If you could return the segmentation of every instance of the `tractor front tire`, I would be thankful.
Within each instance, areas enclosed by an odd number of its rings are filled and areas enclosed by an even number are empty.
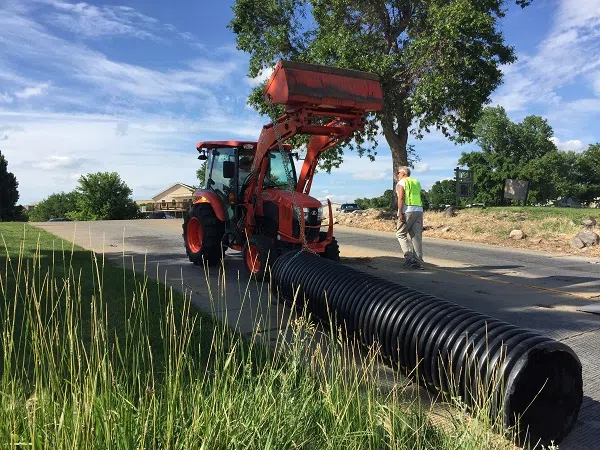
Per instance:
[[[197,204],[190,207],[187,212],[182,226],[184,243],[187,255],[190,261],[197,265],[202,265],[205,263],[210,266],[218,264],[222,256],[222,240],[224,233],[224,223],[217,218],[212,207],[208,204]]]
[[[243,258],[246,269],[250,276],[254,276],[258,281],[262,281],[268,278],[270,268],[277,256],[272,239],[266,236],[260,235],[253,235],[248,240],[244,246],[243,251]]]
[[[332,237],[332,241],[326,246],[324,252],[320,255],[327,259],[334,261],[340,261],[340,254],[339,245],[335,237]],[[327,237],[327,233],[321,232],[320,235],[320,241],[324,241]]]

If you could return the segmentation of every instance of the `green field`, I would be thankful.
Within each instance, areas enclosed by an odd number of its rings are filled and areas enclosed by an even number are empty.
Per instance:
[[[291,339],[276,341],[274,349],[261,346],[254,338],[244,339],[198,312],[181,295],[143,275],[134,273],[29,225],[1,223],[0,266],[0,448],[69,449],[123,449],[146,448],[183,449],[386,449],[476,449],[505,448],[506,442],[491,431],[495,424],[482,410],[474,413],[478,420],[461,413],[454,416],[443,429],[433,425],[415,397],[406,393],[406,382],[382,389],[375,369],[379,356],[342,350],[341,340],[332,331],[328,340],[316,342],[315,326],[303,318],[290,323],[286,332]]]

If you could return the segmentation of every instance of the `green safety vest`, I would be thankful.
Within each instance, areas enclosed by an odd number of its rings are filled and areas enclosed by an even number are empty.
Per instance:
[[[403,179],[405,184],[404,189],[404,204],[407,206],[422,206],[421,193],[421,187],[420,182],[413,178],[407,177]]]

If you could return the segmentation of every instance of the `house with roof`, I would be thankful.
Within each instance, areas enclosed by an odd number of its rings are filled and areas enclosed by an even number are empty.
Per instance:
[[[141,212],[165,212],[174,215],[175,217],[182,218],[192,202],[192,199],[195,187],[182,183],[176,183],[153,196],[151,200],[144,200],[136,201],[140,206]]]

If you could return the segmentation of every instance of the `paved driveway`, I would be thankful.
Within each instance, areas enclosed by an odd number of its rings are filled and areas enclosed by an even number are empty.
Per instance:
[[[393,234],[338,226],[336,232],[342,251],[342,261],[360,269],[518,325],[548,335],[569,345],[577,352],[583,364],[584,384],[584,403],[575,429],[561,445],[561,449],[599,449],[600,428],[600,315],[580,312],[581,307],[599,304],[594,300],[600,300],[600,260],[544,254],[482,245],[430,239],[426,239],[424,247],[427,270],[418,273],[401,267],[398,244]],[[266,287],[247,280],[239,253],[228,253],[224,266],[207,272],[187,262],[181,236],[181,220],[139,220],[135,221],[43,223],[38,226],[86,248],[92,249],[140,270],[147,266],[149,273],[192,295],[192,301],[201,308],[212,312],[244,332],[251,332],[258,320],[261,332],[268,333],[279,328],[281,320],[289,316],[289,311],[269,299]]]

